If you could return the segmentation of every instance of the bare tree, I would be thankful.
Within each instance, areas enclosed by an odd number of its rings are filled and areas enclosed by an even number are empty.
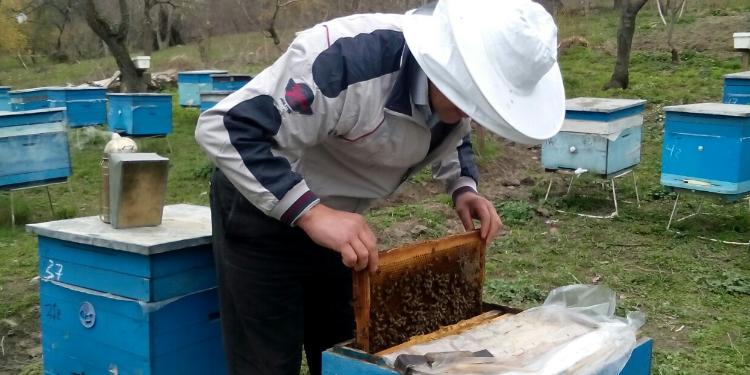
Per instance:
[[[121,92],[145,92],[147,88],[144,72],[137,70],[130,56],[127,44],[127,40],[130,23],[130,13],[127,0],[118,0],[120,19],[119,24],[115,27],[102,17],[97,10],[93,0],[83,0],[82,4],[85,18],[89,26],[94,32],[106,45],[114,58],[121,73]]]
[[[157,24],[155,29],[156,35],[156,40],[158,49],[161,49],[182,43],[181,36],[177,25],[179,25],[178,18],[175,13],[177,6],[172,3],[170,4],[160,4],[158,8],[157,19]]]
[[[264,30],[267,31],[269,35],[269,37],[273,40],[274,44],[278,46],[280,43],[280,39],[275,26],[280,9],[300,0],[288,0],[282,3],[280,0],[275,0],[274,5],[275,3],[274,11],[268,27]]]
[[[679,52],[674,44],[673,33],[675,25],[683,13],[686,2],[686,0],[657,0],[657,7],[662,21],[667,27],[667,40],[670,50],[672,63],[677,64],[679,63]],[[666,19],[664,18],[666,13]]]
[[[617,54],[615,68],[610,80],[603,89],[618,88],[626,89],[629,85],[629,70],[630,56],[633,36],[635,31],[635,23],[637,14],[648,0],[622,0],[623,3],[620,9],[621,12],[617,35]]]
[[[45,23],[54,27],[57,33],[55,46],[55,50],[53,54],[53,58],[59,61],[63,61],[67,59],[62,47],[62,37],[67,27],[71,24],[76,0],[35,0],[27,2],[24,13],[37,13],[39,17],[44,17],[40,23]]]
[[[143,0],[143,26],[142,35],[143,51],[145,55],[150,55],[153,51],[155,46],[158,50],[168,45],[169,33],[171,28],[172,16],[173,10],[179,6],[177,0]],[[161,16],[167,17],[166,21],[169,25],[166,30],[166,33],[161,33]],[[156,15],[157,19],[154,21],[154,9],[156,8]],[[169,8],[168,12],[165,8]]]

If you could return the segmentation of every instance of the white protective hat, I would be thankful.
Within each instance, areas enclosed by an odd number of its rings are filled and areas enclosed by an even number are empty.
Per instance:
[[[407,45],[422,69],[437,88],[460,109],[484,127],[501,136],[520,143],[537,144],[557,134],[563,123],[565,112],[565,96],[563,82],[557,60],[557,29],[552,18],[542,6],[529,0],[439,0],[431,14],[426,8],[407,13],[404,19],[403,30]]]

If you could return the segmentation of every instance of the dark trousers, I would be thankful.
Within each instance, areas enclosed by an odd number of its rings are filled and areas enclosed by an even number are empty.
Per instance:
[[[321,352],[336,344],[354,337],[354,320],[352,306],[352,286],[351,271],[342,264],[338,253],[314,244],[301,229],[290,227],[262,213],[241,195],[220,171],[215,171],[211,186],[211,205],[215,261],[218,272],[221,317],[225,348],[230,375],[266,374],[271,375],[299,374],[303,344],[311,374],[321,374]]]

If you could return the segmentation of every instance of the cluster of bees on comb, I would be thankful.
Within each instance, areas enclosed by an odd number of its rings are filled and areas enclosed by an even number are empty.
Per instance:
[[[468,252],[456,252],[432,257],[427,261],[420,263],[413,263],[395,272],[386,272],[382,274],[371,283],[370,341],[370,352],[377,352],[407,341],[414,336],[430,333],[444,326],[453,324],[481,313],[481,268],[476,260],[469,256]]]

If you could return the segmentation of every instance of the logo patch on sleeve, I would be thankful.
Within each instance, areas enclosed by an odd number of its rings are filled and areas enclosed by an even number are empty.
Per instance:
[[[285,94],[285,100],[292,111],[307,115],[312,115],[312,104],[314,100],[314,95],[312,90],[306,83],[297,83],[290,79],[287,84]]]

